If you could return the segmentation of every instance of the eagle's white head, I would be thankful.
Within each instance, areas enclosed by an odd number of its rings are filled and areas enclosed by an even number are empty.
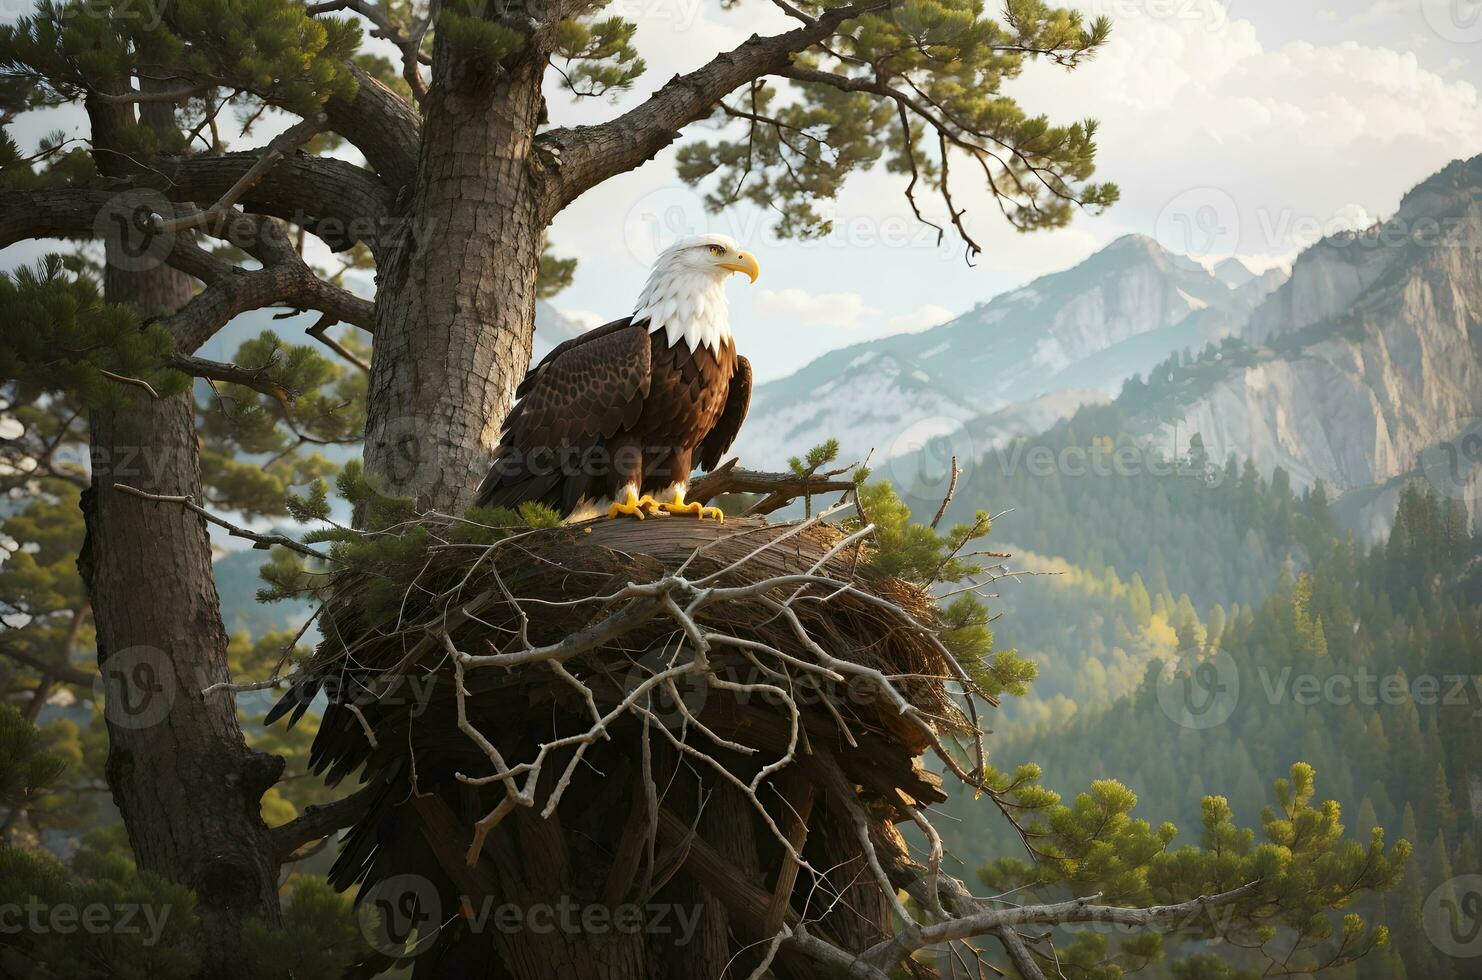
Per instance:
[[[723,234],[702,234],[681,239],[663,252],[656,261],[634,311],[634,320],[648,319],[650,332],[664,330],[670,346],[683,340],[692,351],[706,345],[717,353],[722,342],[730,338],[727,303],[724,291],[725,280],[734,272],[746,273],[753,283],[760,273],[756,259],[733,239]]]

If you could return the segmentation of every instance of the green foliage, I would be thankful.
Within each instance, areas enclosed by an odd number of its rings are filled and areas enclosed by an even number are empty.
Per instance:
[[[313,114],[332,96],[353,96],[355,83],[346,66],[360,43],[360,29],[351,18],[311,17],[302,5],[283,0],[197,0],[191,3],[158,5],[142,0],[44,0],[33,15],[0,29],[0,73],[35,79],[58,98],[75,99],[94,92],[117,93],[131,89],[130,79],[143,66],[170,65],[172,84],[231,85],[296,113]],[[149,127],[133,127],[123,138],[140,141],[134,148],[143,159],[160,150],[179,150],[178,146],[158,147]]]
[[[1170,459],[1138,443],[1129,433],[1133,419],[1119,405],[1086,407],[1036,437],[1013,440],[973,462],[947,512],[946,519],[967,520],[980,508],[1009,515],[1000,521],[997,536],[1012,543],[1011,550],[1069,562],[1100,581],[1111,571],[1121,587],[1130,587],[1136,573],[1150,598],[1162,594],[1174,602],[1184,592],[1198,609],[1207,609],[1215,603],[1248,605],[1263,601],[1282,564],[1289,559],[1302,564],[1342,539],[1330,509],[1318,497],[1294,495],[1280,469],[1269,482],[1250,464],[1195,469],[1189,458]],[[1021,581],[1024,590],[1051,588],[1056,583]],[[1057,466],[1039,467],[1034,453],[1057,461]],[[910,500],[914,507],[936,506],[938,500]],[[1119,452],[1132,461],[1127,467],[1116,464]],[[1080,468],[1058,466],[1062,458]]]
[[[537,280],[537,296],[542,299],[550,299],[568,287],[573,280],[578,260],[574,258],[559,258],[554,256],[548,245],[542,251]]]
[[[283,926],[272,927],[258,920],[249,920],[243,927],[243,940],[254,975],[263,978],[286,977],[339,977],[364,951],[364,940],[357,926],[351,901],[318,876],[296,876],[290,881],[291,889],[283,904]]]
[[[1271,957],[1304,973],[1341,966],[1388,944],[1388,929],[1368,926],[1361,915],[1345,914],[1336,937],[1331,914],[1364,892],[1392,889],[1401,879],[1412,848],[1404,839],[1386,849],[1383,832],[1375,828],[1367,845],[1344,838],[1336,802],[1313,806],[1314,775],[1312,767],[1297,762],[1288,779],[1275,782],[1276,807],[1262,814],[1262,843],[1253,830],[1237,827],[1225,797],[1204,797],[1199,846],[1171,847],[1178,832],[1170,822],[1155,828],[1131,815],[1138,798],[1116,780],[1096,780],[1069,805],[1039,785],[1037,767],[1023,767],[1012,777],[993,773],[994,794],[1017,815],[1035,862],[997,860],[979,873],[985,887],[1048,899],[1062,894],[1099,895],[1099,903],[1121,905],[1176,904],[1258,883],[1239,900],[1162,924],[1183,939],[1218,939],[1237,948],[1261,949],[1280,932],[1283,939],[1271,947]],[[1140,936],[1120,950],[1133,963],[1160,959],[1164,949]],[[1109,978],[1123,975],[1123,967],[1107,965]]]
[[[0,342],[0,385],[14,383],[22,394],[38,398],[42,393],[65,391],[87,407],[116,408],[126,404],[122,387],[131,381],[149,385],[159,397],[186,391],[190,379],[164,365],[174,346],[169,334],[157,324],[141,324],[137,313],[129,307],[104,302],[97,286],[89,277],[69,275],[61,257],[52,254],[35,267],[0,275],[0,309],[5,309],[8,322]]]
[[[515,532],[559,526],[562,517],[549,507],[531,502],[511,508],[473,508],[463,517],[433,531],[419,516],[413,499],[383,494],[365,474],[360,461],[350,461],[337,476],[336,491],[361,517],[359,528],[344,527],[331,521],[328,486],[319,480],[305,496],[290,497],[287,508],[298,520],[325,524],[303,535],[306,544],[330,544],[326,562],[305,562],[303,556],[284,548],[277,548],[260,573],[268,586],[258,592],[260,601],[268,602],[305,596],[329,585],[334,567],[375,571],[359,607],[368,619],[376,621],[396,608],[421,566],[428,547],[440,541],[489,545]]]
[[[308,486],[318,479],[334,475],[339,466],[318,452],[304,453],[305,447],[358,444],[364,428],[366,373],[324,355],[314,346],[285,344],[274,332],[267,331],[239,346],[233,362],[259,372],[265,382],[271,382],[272,394],[238,384],[217,383],[199,427],[204,438],[201,459],[203,477],[213,488],[213,501],[219,506],[252,514],[283,515],[291,488]]]
[[[808,237],[829,234],[833,225],[816,203],[835,197],[847,175],[884,160],[892,171],[914,177],[906,192],[919,216],[918,183],[935,189],[953,213],[941,221],[958,220],[947,181],[950,153],[987,178],[1006,217],[1021,231],[1063,226],[1079,207],[1100,210],[1119,197],[1115,185],[1093,183],[1096,125],[1093,120],[1054,126],[1043,116],[1031,116],[1000,90],[1004,82],[1020,75],[1027,59],[1042,58],[1070,69],[1093,54],[1111,35],[1107,18],[1084,23],[1079,13],[1031,0],[1010,0],[1000,21],[985,16],[982,0],[907,0],[846,22],[826,46],[794,60],[802,71],[785,97],[759,83],[719,107],[716,119],[746,124],[737,137],[685,144],[678,154],[678,175],[691,184],[708,183],[707,205],[716,210],[743,199],[776,212],[778,231],[787,236]],[[799,8],[814,17],[828,11],[829,2],[804,2]]]
[[[451,0],[438,8],[436,24],[443,40],[470,61],[497,70],[506,59],[524,49],[526,39],[520,32],[501,23],[485,18],[485,8],[474,0]]]
[[[927,589],[939,583],[956,583],[983,574],[982,565],[961,555],[968,544],[991,533],[991,520],[981,511],[973,523],[955,526],[947,535],[939,535],[931,526],[913,521],[910,508],[900,500],[888,482],[869,484],[862,481],[856,484],[860,511],[875,528],[867,566],[877,573],[896,577]],[[980,693],[994,699],[1005,694],[1023,697],[1036,674],[1036,666],[1010,650],[995,651],[989,610],[974,587],[939,605],[940,639],[966,671]],[[838,450],[833,440],[809,454],[808,461],[814,467],[832,461]],[[857,519],[844,522],[846,530],[855,530],[861,525]]]
[[[929,525],[913,522],[911,508],[901,500],[888,482],[867,484],[860,488],[860,502],[866,518],[875,525],[878,549],[871,559],[872,565],[879,572],[927,586],[940,582],[958,582],[983,572],[982,564],[963,556],[963,550],[967,545],[988,535],[992,529],[992,523],[986,511],[978,511],[972,522],[954,525],[947,535],[941,535]]]
[[[556,53],[567,60],[562,82],[574,93],[584,96],[599,96],[628,89],[647,67],[632,43],[637,25],[620,17],[609,17],[593,22],[566,19],[558,25]]]
[[[1218,648],[1238,671],[1238,700],[1224,723],[1192,731],[1175,725],[1160,703],[1160,663],[1153,661],[1144,681],[1107,705],[1086,707],[1054,725],[1004,728],[994,750],[1000,759],[1037,759],[1061,786],[1091,783],[1110,771],[1135,790],[1144,809],[1204,828],[1201,844],[1249,863],[1264,847],[1288,850],[1274,894],[1285,910],[1267,923],[1279,932],[1271,950],[1305,947],[1294,962],[1306,967],[1342,963],[1371,948],[1376,954],[1354,966],[1360,978],[1400,976],[1463,977],[1424,941],[1420,910],[1426,897],[1456,870],[1478,868],[1472,820],[1453,806],[1480,757],[1469,733],[1475,699],[1441,697],[1454,679],[1482,673],[1482,598],[1470,591],[1469,573],[1482,549],[1459,504],[1411,486],[1403,491],[1390,541],[1365,553],[1353,540],[1332,535],[1303,574],[1272,575],[1274,591],[1261,606],[1232,614],[1219,631]],[[1384,847],[1384,825],[1420,849],[1446,858],[1410,861],[1403,881],[1383,897],[1346,891],[1363,867],[1396,869],[1409,844]],[[991,827],[957,841],[966,857],[984,860],[1017,842],[1017,835]],[[1384,933],[1338,920],[1330,912],[1339,907],[1386,925],[1401,941],[1389,952],[1376,948]],[[1068,620],[1099,614],[1067,604],[1054,624],[1074,641],[1080,627]],[[1271,763],[1291,768],[1271,799],[1260,771]],[[1261,816],[1259,835],[1232,831],[1230,813]],[[1314,675],[1326,693],[1315,699],[1298,699],[1297,677]],[[1319,805],[1313,789],[1313,769],[1321,772],[1333,800]],[[1253,963],[1237,957],[1228,970],[1208,976],[1244,976]],[[1204,866],[1197,854],[1169,867],[1168,875]],[[1427,676],[1440,685],[1433,699],[1411,684]],[[1343,839],[1343,814],[1357,817],[1354,840]],[[1172,969],[1172,976],[1204,977],[1197,965]],[[1310,643],[1317,622],[1323,623],[1324,646]],[[1405,695],[1380,697],[1385,684]],[[1220,798],[1210,799],[1205,787],[1220,789]],[[1349,686],[1326,687],[1332,677]],[[1395,885],[1387,876],[1374,887]],[[1019,625],[1022,612],[1005,620]]]
[[[66,767],[66,760],[57,753],[46,750],[39,731],[12,706],[0,703],[0,806],[9,811],[28,808],[54,782],[59,778]]]
[[[839,446],[837,439],[830,438],[823,443],[810,449],[804,457],[791,457],[788,462],[790,470],[797,476],[806,478],[814,474],[823,466],[834,461],[838,458]]]
[[[24,921],[19,932],[0,931],[0,960],[23,975],[42,975],[60,980],[187,980],[197,975],[199,960],[190,946],[196,927],[193,894],[151,873],[138,871],[125,857],[81,854],[71,869],[47,854],[0,846],[0,905],[18,910]]]

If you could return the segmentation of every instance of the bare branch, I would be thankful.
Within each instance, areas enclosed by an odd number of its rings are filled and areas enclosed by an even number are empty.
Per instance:
[[[370,365],[365,361],[328,334],[327,330],[339,322],[329,314],[325,314],[312,326],[307,329],[306,333],[364,372],[369,373]],[[371,328],[368,324],[360,327],[369,332]]]
[[[119,383],[138,387],[142,389],[153,399],[157,400],[161,397],[154,387],[142,379],[125,376],[98,367],[98,373],[102,376]]]
[[[202,93],[212,86],[207,83],[199,83],[170,89],[153,89],[115,94],[92,92],[89,97],[101,103],[112,105],[122,105],[173,102],[182,102]]]
[[[687,499],[704,503],[724,494],[736,493],[767,494],[766,498],[751,507],[746,513],[753,515],[766,515],[784,506],[796,498],[840,491],[851,491],[855,489],[853,481],[830,478],[846,472],[848,468],[823,474],[801,477],[793,473],[753,471],[738,468],[737,460],[733,458],[696,482],[688,492]]]
[[[219,362],[188,355],[177,355],[168,358],[166,362],[169,366],[191,376],[209,380],[241,385],[272,397],[281,403],[291,402],[298,394],[272,379],[270,371],[275,366],[276,358],[257,368],[247,368],[233,363]]]
[[[380,787],[372,783],[349,796],[329,803],[310,805],[295,819],[271,830],[271,841],[279,863],[285,863],[303,846],[328,836],[345,827],[352,825],[368,811]]]
[[[949,485],[943,500],[930,524],[930,528],[934,531],[938,526],[954,496],[960,473],[957,456],[951,457],[951,475]]]
[[[125,484],[113,483],[113,489],[147,501],[178,505],[199,515],[207,521],[228,531],[230,535],[253,541],[258,548],[279,546],[287,548],[305,556],[325,561],[332,560],[330,556],[286,536],[274,534],[263,534],[246,529],[222,519],[196,503],[191,495],[171,495],[153,494]]]

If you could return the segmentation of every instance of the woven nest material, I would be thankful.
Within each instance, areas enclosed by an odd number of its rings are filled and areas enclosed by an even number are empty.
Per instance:
[[[402,709],[416,682],[452,669],[441,631],[446,630],[458,650],[474,655],[519,648],[522,623],[529,643],[541,647],[597,624],[614,610],[591,598],[614,594],[630,583],[656,581],[682,567],[691,582],[733,567],[710,584],[720,587],[748,585],[818,567],[817,575],[854,586],[848,591],[822,584],[780,587],[771,594],[781,600],[802,589],[792,608],[814,641],[834,655],[898,678],[897,688],[943,732],[966,733],[971,727],[948,687],[955,673],[931,631],[936,622],[932,598],[910,583],[869,573],[867,557],[855,544],[824,560],[843,535],[834,526],[817,522],[801,532],[755,519],[718,523],[671,519],[599,521],[532,532],[490,548],[471,545],[434,546],[394,616],[368,620],[362,602],[372,575],[355,569],[340,573],[324,612],[324,639],[306,672],[371,713],[383,691],[388,705],[374,712],[378,739],[390,751],[404,751],[409,726],[413,745],[452,749],[441,740],[468,743],[465,735],[418,721],[425,716],[453,718],[453,684],[436,685],[416,720]],[[469,718],[495,717],[497,727],[519,726],[521,717],[547,717],[553,701],[583,713],[574,691],[543,664],[468,673]],[[705,610],[702,625],[776,648],[802,660],[815,659],[783,617],[761,601],[742,599]],[[632,668],[663,659],[684,641],[674,622],[661,618],[568,665],[580,677],[590,668],[620,666],[619,676],[632,680]],[[868,730],[892,733],[908,759],[927,749],[923,734],[863,681],[829,691],[839,708]],[[370,744],[363,742],[364,752],[347,751],[336,759],[316,750],[314,763],[337,780],[369,758]],[[726,655],[738,675],[759,676],[746,657]],[[908,619],[864,597],[884,598]]]
[[[755,839],[736,862],[736,881],[772,882],[786,847],[773,840],[797,813],[796,788],[812,761],[826,757],[886,836],[916,808],[945,800],[941,780],[920,758],[945,740],[976,733],[958,704],[960,669],[936,638],[933,600],[914,585],[872,573],[864,544],[823,523],[771,525],[758,518],[718,522],[676,518],[592,522],[513,535],[495,545],[433,545],[394,612],[370,615],[365,599],[375,581],[370,571],[341,571],[322,614],[323,642],[299,675],[313,678],[289,696],[297,716],[320,691],[330,698],[309,761],[331,784],[356,773],[378,793],[373,810],[348,837],[331,878],[343,887],[397,872],[397,861],[439,865],[453,893],[507,888],[510,874],[495,874],[507,822],[485,841],[493,810],[508,802],[490,750],[514,769],[540,758],[543,747],[590,729],[657,672],[696,656],[692,637],[650,597],[603,601],[637,583],[685,582],[672,596],[681,608],[707,588],[725,590],[777,581],[762,593],[700,603],[693,620],[700,629],[740,640],[710,647],[707,674],[644,695],[645,712],[615,713],[597,740],[552,753],[531,788],[534,804],[516,808],[518,820],[544,819],[543,805],[556,794],[566,837],[583,843],[596,897],[628,894],[637,864],[628,814],[653,808],[653,784],[662,788],[653,827],[699,827],[704,806],[689,799],[728,798],[759,811],[722,835],[751,834]],[[509,667],[467,660],[549,647],[612,626],[618,616],[631,624],[599,645],[553,664],[544,657]],[[830,831],[806,837],[814,866],[846,868],[862,859],[851,838]],[[846,948],[884,934],[890,914],[878,900],[872,926],[857,914],[832,926]],[[752,931],[782,912],[756,910],[757,895],[743,890],[723,902]],[[821,651],[862,671],[834,683],[807,669]],[[765,778],[763,788],[747,795],[694,759],[700,754],[744,782]],[[423,829],[410,851],[403,822],[387,814],[414,807]],[[787,690],[788,698],[718,686],[704,677]],[[855,801],[817,806],[814,821],[831,807],[836,828]],[[809,914],[784,893],[772,902],[795,916]],[[726,891],[728,874],[712,870],[708,886]],[[586,813],[596,799],[614,811],[611,817]],[[793,761],[775,776],[762,770],[784,758]],[[844,888],[870,881],[859,866]],[[691,843],[689,868],[706,844]]]

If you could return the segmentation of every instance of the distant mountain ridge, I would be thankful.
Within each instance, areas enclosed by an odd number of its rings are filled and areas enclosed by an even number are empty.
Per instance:
[[[1143,416],[1140,429],[1166,448],[1198,431],[1210,456],[1252,458],[1265,473],[1281,465],[1300,489],[1320,479],[1333,489],[1361,494],[1362,505],[1345,507],[1347,516],[1371,539],[1385,532],[1405,478],[1416,473],[1420,458],[1482,417],[1482,156],[1450,165],[1406,194],[1395,216],[1368,229],[1329,236],[1306,250],[1297,258],[1290,278],[1255,309],[1240,336],[1242,347],[1181,369],[1180,396]],[[1474,520],[1482,515],[1482,467],[1475,466],[1441,490],[1467,499]]]
[[[838,438],[845,458],[857,459],[873,448],[878,459],[914,450],[921,431],[939,432],[971,419],[1031,401],[1069,413],[1082,404],[1114,397],[1127,377],[1149,368],[1177,349],[1198,347],[1242,328],[1250,311],[1283,279],[1279,271],[1257,276],[1242,266],[1225,268],[1223,277],[1141,235],[1119,238],[1074,268],[1042,277],[928,331],[884,337],[828,353],[788,377],[759,386],[737,450],[751,465],[772,465],[824,439]],[[1044,411],[1021,412],[1026,424],[1046,419]],[[1008,436],[1034,430],[999,428]]]

